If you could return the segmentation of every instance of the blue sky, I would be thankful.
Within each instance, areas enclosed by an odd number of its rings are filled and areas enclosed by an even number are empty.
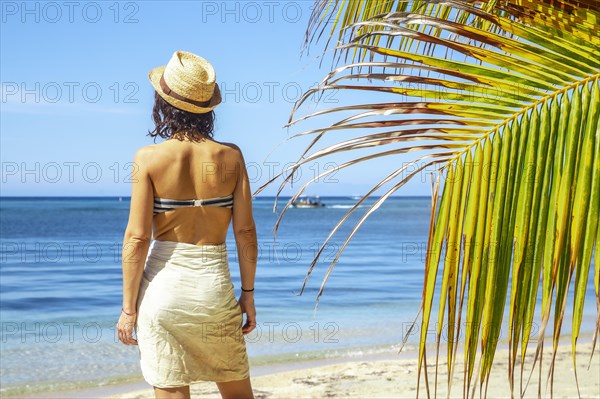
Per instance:
[[[0,154],[2,163],[2,195],[130,195],[130,184],[127,179],[133,155],[138,148],[154,142],[145,133],[152,127],[151,116],[153,89],[146,76],[153,67],[165,65],[175,50],[187,50],[203,56],[214,65],[224,102],[216,108],[217,119],[215,139],[237,143],[242,148],[249,170],[253,190],[257,189],[274,173],[282,171],[289,162],[296,160],[308,143],[308,138],[287,140],[290,136],[335,120],[325,118],[303,122],[289,129],[284,128],[295,100],[329,73],[332,59],[326,57],[323,66],[319,67],[324,43],[312,44],[309,53],[300,53],[313,1],[237,1],[41,2],[1,1],[2,19],[0,36],[1,120]],[[394,157],[356,166],[310,187],[306,193],[316,195],[354,195],[364,193],[381,178],[410,158]],[[311,100],[300,114],[340,105],[348,100],[363,101],[374,100],[363,94],[332,93],[318,104]],[[299,183],[330,166],[348,160],[353,154],[323,159],[302,169]],[[424,174],[403,188],[401,195],[430,195],[430,184]],[[330,143],[349,137],[346,133],[337,133],[324,141]],[[278,186],[274,184],[261,194],[272,195]],[[292,195],[298,184],[284,190],[283,195]]]

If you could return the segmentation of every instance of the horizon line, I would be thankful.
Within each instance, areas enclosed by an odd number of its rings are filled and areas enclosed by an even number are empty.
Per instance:
[[[5,198],[131,198],[131,195],[61,195],[0,195],[0,199]],[[357,197],[363,197],[359,194],[347,195],[304,195],[301,197],[318,197],[322,198],[333,197],[348,197],[352,198]],[[393,195],[389,197],[422,198],[430,198],[432,195]],[[259,195],[252,198],[276,198],[276,195]],[[294,195],[280,195],[279,198],[289,197],[290,199]],[[369,197],[382,197],[380,196],[372,195]]]

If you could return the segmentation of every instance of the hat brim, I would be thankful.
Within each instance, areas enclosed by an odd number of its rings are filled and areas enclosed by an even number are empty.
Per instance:
[[[161,96],[166,102],[179,109],[193,113],[206,113],[212,111],[215,107],[221,103],[221,96],[220,89],[217,83],[215,83],[214,92],[209,104],[207,107],[202,107],[177,99],[166,94],[163,91],[160,84],[160,81],[166,66],[160,66],[151,70],[148,76],[152,85],[160,97]]]

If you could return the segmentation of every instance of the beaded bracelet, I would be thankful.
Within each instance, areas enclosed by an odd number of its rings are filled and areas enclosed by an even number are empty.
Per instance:
[[[241,289],[243,292],[253,292],[254,290],[254,288],[248,290],[243,288],[242,286]]]

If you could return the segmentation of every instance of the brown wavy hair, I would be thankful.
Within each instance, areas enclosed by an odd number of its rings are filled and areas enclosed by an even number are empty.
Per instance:
[[[187,138],[192,141],[202,141],[207,138],[213,138],[215,116],[214,111],[198,114],[185,111],[177,108],[168,103],[160,96],[155,91],[155,98],[152,115],[155,126],[154,130],[148,132],[149,136],[153,137],[155,142],[158,136],[167,139],[172,137],[180,140]]]

